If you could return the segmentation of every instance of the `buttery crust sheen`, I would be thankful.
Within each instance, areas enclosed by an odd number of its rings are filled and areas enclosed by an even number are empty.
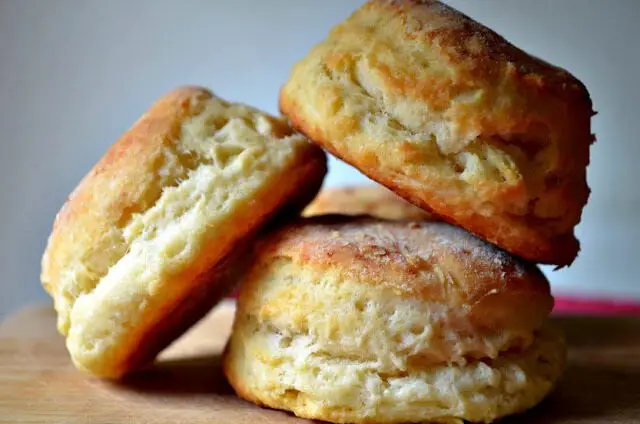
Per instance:
[[[328,216],[303,219],[275,232],[257,245],[255,261],[241,283],[234,329],[223,360],[224,372],[237,393],[250,401],[271,407],[290,410],[301,417],[339,422],[489,421],[533,407],[551,390],[562,371],[565,353],[562,338],[544,324],[553,304],[547,280],[535,265],[517,258],[459,228],[440,222],[418,221],[389,221],[363,217]]]
[[[329,214],[356,215],[368,215],[379,218],[394,220],[419,219],[432,219],[431,214],[405,200],[383,186],[379,185],[363,185],[359,186],[337,187],[322,190],[303,212],[303,216],[313,216]]]
[[[56,217],[42,262],[41,282],[53,298],[58,315],[58,329],[66,338],[67,347],[76,366],[98,376],[117,378],[147,362],[210,309],[234,282],[235,262],[249,240],[270,217],[293,203],[300,211],[319,189],[326,170],[326,158],[322,151],[294,132],[284,121],[247,106],[226,102],[203,88],[186,86],[164,96],[117,141],[74,190]]]
[[[590,130],[592,104],[586,88],[571,74],[523,52],[492,31],[450,7],[433,0],[371,0],[331,31],[327,39],[314,47],[302,61],[296,64],[280,95],[280,110],[291,119],[293,126],[332,153],[415,204],[490,241],[511,252],[532,261],[562,265],[571,264],[580,247],[573,233],[589,195],[586,177],[590,145],[594,139]]]

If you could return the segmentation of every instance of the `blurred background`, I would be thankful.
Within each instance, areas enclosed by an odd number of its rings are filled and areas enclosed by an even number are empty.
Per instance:
[[[53,218],[69,192],[115,140],[163,93],[183,83],[206,85],[221,96],[275,113],[278,91],[293,63],[302,58],[313,44],[321,40],[331,28],[363,2],[355,0],[204,0],[198,1],[130,0],[0,0],[0,265],[0,317],[28,302],[49,299],[39,285],[40,260]],[[577,232],[584,248],[572,267],[557,271],[544,267],[556,294],[608,298],[640,299],[640,284],[638,274],[640,227],[637,222],[640,205],[640,140],[640,119],[638,112],[640,61],[640,0],[596,2],[580,0],[451,0],[447,2],[480,21],[529,52],[570,70],[589,87],[598,114],[592,124],[598,141],[593,147],[588,177],[593,193]],[[349,166],[332,159],[326,185],[331,187],[368,181]]]

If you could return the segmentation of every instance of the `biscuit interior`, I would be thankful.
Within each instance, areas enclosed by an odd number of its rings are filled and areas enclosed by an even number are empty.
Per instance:
[[[233,282],[222,281],[225,271],[223,265],[271,215],[301,193],[316,193],[326,170],[324,153],[301,136],[294,133],[284,121],[250,107],[225,101],[200,88],[183,88],[170,93],[155,104],[108,152],[74,191],[58,215],[43,259],[42,282],[55,301],[59,331],[67,337],[67,347],[76,366],[97,375],[114,378],[151,359],[162,348],[210,308]]]

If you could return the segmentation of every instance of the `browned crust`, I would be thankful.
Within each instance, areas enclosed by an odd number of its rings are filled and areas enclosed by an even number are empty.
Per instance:
[[[343,156],[328,140],[324,139],[320,130],[316,128],[309,129],[302,117],[296,115],[294,110],[289,116],[296,130],[317,143],[334,156],[347,163],[357,168],[371,179],[385,186],[409,202],[420,207],[427,212],[442,220],[462,227],[480,237],[496,245],[525,259],[536,262],[563,265],[570,265],[576,257],[580,248],[579,243],[573,232],[555,236],[550,238],[543,234],[536,234],[533,230],[526,235],[514,236],[514,229],[510,220],[497,216],[486,217],[476,213],[467,214],[467,219],[463,220],[455,219],[456,214],[454,208],[445,203],[439,203],[436,207],[424,199],[425,192],[416,192],[413,188],[398,182],[393,175],[378,172],[378,166],[363,166],[362,162],[357,159],[350,160]],[[292,110],[284,106],[280,106],[284,110]]]
[[[330,270],[339,270],[342,277],[351,281],[388,288],[396,295],[444,305],[451,309],[464,308],[468,310],[479,327],[495,329],[511,328],[519,323],[531,329],[537,328],[550,312],[553,304],[548,281],[536,265],[516,257],[472,235],[464,230],[442,222],[416,221],[390,221],[364,217],[350,217],[334,215],[302,219],[272,234],[258,244],[256,262],[251,272],[244,278],[243,293],[259,293],[261,269],[284,257],[302,269],[313,270],[320,275]]]
[[[357,129],[363,116],[346,114],[349,98],[341,98],[338,82],[314,97],[294,90],[293,85],[304,85],[306,73],[301,73],[283,87],[280,96],[280,109],[292,122],[295,128],[336,156],[416,205],[466,229],[515,254],[533,261],[564,266],[572,263],[579,251],[579,243],[573,232],[589,195],[585,171],[589,161],[589,146],[594,139],[590,132],[590,119],[593,114],[591,99],[584,85],[567,71],[549,64],[522,51],[494,32],[452,8],[437,1],[400,0],[394,1],[371,0],[345,22],[334,29],[327,40],[308,55],[297,67],[325,66],[331,72],[341,72],[361,55],[371,54],[343,44],[351,27],[362,24],[358,19],[377,15],[382,27],[392,21],[395,28],[402,28],[397,34],[398,43],[421,43],[435,50],[441,65],[455,71],[455,80],[426,72],[416,79],[412,69],[391,69],[376,61],[376,71],[382,82],[378,88],[395,97],[402,97],[436,110],[444,109],[460,94],[487,86],[485,108],[465,109],[463,105],[455,111],[455,122],[460,131],[480,134],[498,144],[519,149],[531,163],[529,172],[541,174],[531,178],[525,174],[520,183],[494,190],[483,202],[495,205],[496,213],[489,214],[463,202],[452,204],[437,191],[447,192],[451,187],[444,180],[437,189],[423,187],[421,174],[402,166],[402,158],[419,155],[410,144],[399,140],[396,147],[380,146],[380,153],[362,145],[363,136]],[[556,159],[548,172],[541,171],[547,164],[532,166],[537,154],[545,149]],[[541,203],[560,205],[554,208],[565,212],[553,217],[539,216],[534,211]],[[336,116],[330,116],[329,109],[312,100],[336,101]],[[525,213],[510,213],[509,205],[527,205]],[[549,131],[549,140],[537,133],[541,126]],[[497,89],[505,82],[509,90]],[[317,108],[319,113],[309,113],[310,108]],[[387,157],[395,152],[400,159]]]

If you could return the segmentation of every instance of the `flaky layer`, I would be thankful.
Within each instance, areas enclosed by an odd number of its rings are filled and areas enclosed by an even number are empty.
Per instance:
[[[275,332],[281,332],[284,341],[299,333],[313,338],[326,354],[347,358],[359,358],[366,362],[375,362],[380,372],[387,373],[421,364],[466,363],[477,359],[496,358],[505,350],[526,348],[533,342],[535,328],[515,322],[505,322],[505,327],[484,327],[478,319],[473,303],[454,308],[443,302],[430,302],[417,298],[399,296],[391,289],[352,280],[339,268],[333,267],[323,271],[289,262],[284,259],[276,259],[273,263],[260,265],[259,278],[255,272],[245,279],[240,297],[240,310],[251,315]],[[508,306],[497,304],[492,312],[497,315],[512,312],[507,310]],[[519,319],[525,323],[530,317]]]
[[[228,286],[223,265],[266,220],[293,198],[304,197],[318,189],[326,170],[324,154],[290,129],[283,121],[246,106],[226,102],[199,88],[183,88],[171,92],[154,105],[106,154],[74,191],[57,216],[43,260],[42,282],[54,299],[61,333],[67,336],[67,346],[76,365],[95,374],[108,377],[118,377],[140,363],[150,359],[194,320],[207,311]]]
[[[303,216],[314,216],[328,214],[359,215],[368,215],[379,218],[388,219],[432,219],[431,214],[413,205],[381,185],[363,185],[359,186],[353,186],[323,189],[308,207],[303,211]]]
[[[590,132],[592,105],[585,87],[569,73],[528,55],[485,27],[451,8],[436,1],[400,0],[393,1],[371,0],[339,25],[294,68],[280,95],[280,108],[300,131],[332,153],[415,204],[432,211],[517,255],[534,261],[564,265],[575,259],[579,246],[573,232],[588,196],[586,173],[592,136]]]
[[[318,334],[314,326],[304,330],[278,325],[245,309],[238,309],[233,333],[224,357],[224,372],[238,394],[248,400],[269,407],[289,410],[301,417],[337,422],[362,423],[444,422],[461,424],[462,420],[489,422],[501,417],[531,408],[543,399],[551,390],[562,371],[566,353],[561,337],[549,329],[543,330],[526,350],[506,352],[492,360],[472,361],[462,364],[426,364],[416,358],[410,347],[402,352],[403,360],[397,361],[396,355],[379,351],[373,356],[363,344],[358,352],[336,352],[336,344],[353,342],[358,336],[355,332],[330,341]],[[386,335],[379,334],[379,343],[392,342]],[[394,319],[391,314],[383,318]]]
[[[284,320],[287,326],[326,326],[322,331],[329,337],[336,337],[343,331],[350,331],[355,323],[374,323],[385,326],[375,318],[392,314],[398,305],[412,305],[397,322],[396,333],[388,335],[402,344],[404,336],[427,328],[423,345],[441,349],[423,355],[449,359],[450,354],[494,357],[499,350],[528,345],[534,332],[548,316],[553,304],[548,282],[536,266],[511,255],[461,229],[442,222],[426,221],[389,221],[363,217],[328,216],[303,219],[281,228],[258,244],[254,263],[243,280],[240,298],[241,306],[270,316],[272,320]],[[375,343],[375,327],[364,333]]]

